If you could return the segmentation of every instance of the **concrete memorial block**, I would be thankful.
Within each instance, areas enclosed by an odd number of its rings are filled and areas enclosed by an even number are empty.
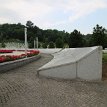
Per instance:
[[[51,61],[40,68],[39,67],[38,72],[39,76],[53,77],[57,78],[68,79],[73,79],[78,78],[88,80],[101,80],[102,76],[102,47],[98,46],[94,46],[96,47],[77,48],[70,48],[64,49],[56,53],[51,54],[55,57],[51,60]]]

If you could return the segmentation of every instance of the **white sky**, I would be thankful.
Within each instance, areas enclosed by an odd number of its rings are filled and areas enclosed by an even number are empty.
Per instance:
[[[107,17],[107,13],[104,12],[107,12],[107,0],[0,0],[0,23],[17,23],[19,22],[25,25],[26,21],[30,20],[36,25],[41,28],[46,29],[51,28],[49,29],[53,29],[64,30],[70,32],[75,29],[82,31],[84,33],[91,33],[90,29],[92,29],[96,24],[100,24],[103,26],[107,27],[106,21]],[[104,22],[105,19],[105,24]]]

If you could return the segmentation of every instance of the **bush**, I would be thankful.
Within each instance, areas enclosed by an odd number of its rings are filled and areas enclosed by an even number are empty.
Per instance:
[[[59,37],[56,41],[56,47],[59,48],[63,48],[64,44],[63,40],[60,38]]]
[[[43,43],[42,46],[43,48],[47,48],[47,43]]]
[[[51,41],[49,44],[49,48],[55,48],[55,46],[54,42]]]

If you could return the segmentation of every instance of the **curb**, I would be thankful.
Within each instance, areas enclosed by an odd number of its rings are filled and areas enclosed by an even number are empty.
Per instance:
[[[21,66],[23,66],[29,63],[37,60],[41,58],[41,56],[39,53],[38,55],[26,58],[20,59],[13,61],[5,62],[0,64],[0,73],[2,73],[13,69],[17,68]]]

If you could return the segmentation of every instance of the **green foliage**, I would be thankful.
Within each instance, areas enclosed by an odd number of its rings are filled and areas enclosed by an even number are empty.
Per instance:
[[[107,62],[107,53],[103,53],[103,62]]]
[[[79,31],[75,30],[70,34],[69,41],[69,47],[71,48],[82,47],[83,45],[83,36]]]
[[[29,20],[30,21],[27,21],[26,25],[28,28],[32,28],[34,24]]]
[[[63,48],[64,44],[63,40],[60,38],[58,38],[55,43],[56,44],[56,48]]]
[[[55,48],[55,46],[54,42],[51,41],[49,44],[49,48]]]
[[[34,48],[34,43],[32,42],[30,43],[28,43],[28,47],[30,48]]]
[[[42,46],[43,48],[47,48],[47,43],[43,43]]]
[[[4,40],[1,44],[1,47],[4,48],[6,47],[5,42],[4,44]]]
[[[8,40],[9,39],[15,39],[24,40],[24,25],[18,24],[4,24],[0,26],[0,37],[2,34],[2,39]]]
[[[51,30],[52,29],[44,30],[42,34],[43,34],[43,40],[44,40],[44,42],[47,42],[48,41],[48,44],[50,41],[53,41],[55,43],[58,38],[62,38],[63,41],[66,42],[66,40],[67,38],[66,37],[68,37],[66,36],[67,34],[64,31],[59,31],[55,29],[54,30]],[[65,39],[65,41],[64,40]],[[66,39],[65,38],[66,38]],[[46,41],[45,41],[46,40]]]
[[[92,34],[86,34],[88,35],[84,35],[84,46],[87,47],[92,46],[93,42],[92,41]]]
[[[49,30],[43,30],[36,26],[34,24],[32,21],[27,21],[26,25],[27,29],[27,39],[30,44],[28,45],[31,47],[33,47],[33,42],[36,37],[38,37],[39,42],[48,44],[49,42],[53,41],[55,44],[55,41],[59,38],[63,38],[61,39],[65,42],[63,43],[67,43],[69,33],[67,33],[64,31],[59,31],[55,29],[56,30],[47,29]],[[11,40],[11,39],[15,40],[16,39],[24,42],[24,35],[25,37],[24,30],[25,26],[20,23],[16,24],[9,24],[8,23],[0,25],[0,40],[1,42],[4,37],[5,39],[5,41]],[[43,46],[44,48],[46,47],[44,46]]]
[[[96,27],[93,28],[93,32],[92,39],[93,45],[98,45],[103,46],[104,49],[107,41],[104,40],[106,40],[105,27],[104,29],[101,25],[100,27],[97,23]]]
[[[30,47],[32,48],[34,47],[34,43],[33,42],[36,38],[37,36],[40,43],[40,47],[46,48],[50,42],[56,43],[56,47],[58,48],[67,47],[73,47],[73,48],[77,47],[81,47],[85,46],[86,47],[88,46],[101,45],[104,47],[102,48],[107,48],[107,30],[102,27],[103,26],[96,25],[93,30],[93,34],[82,35],[78,30],[75,30],[69,34],[69,33],[64,31],[63,29],[63,31],[59,31],[55,29],[54,30],[50,29],[44,30],[41,29],[35,25],[34,24],[32,21],[27,21],[26,25],[27,29],[27,39]],[[1,24],[0,27],[0,44],[3,41],[9,42],[7,41],[13,41],[11,40],[15,41],[19,40],[19,42],[24,42],[24,35],[25,37],[24,30],[25,26],[20,23],[16,24],[11,24],[5,23],[7,24]],[[60,37],[61,39],[61,40],[59,39]],[[54,46],[55,48],[55,43]],[[65,45],[66,44],[68,45]]]

